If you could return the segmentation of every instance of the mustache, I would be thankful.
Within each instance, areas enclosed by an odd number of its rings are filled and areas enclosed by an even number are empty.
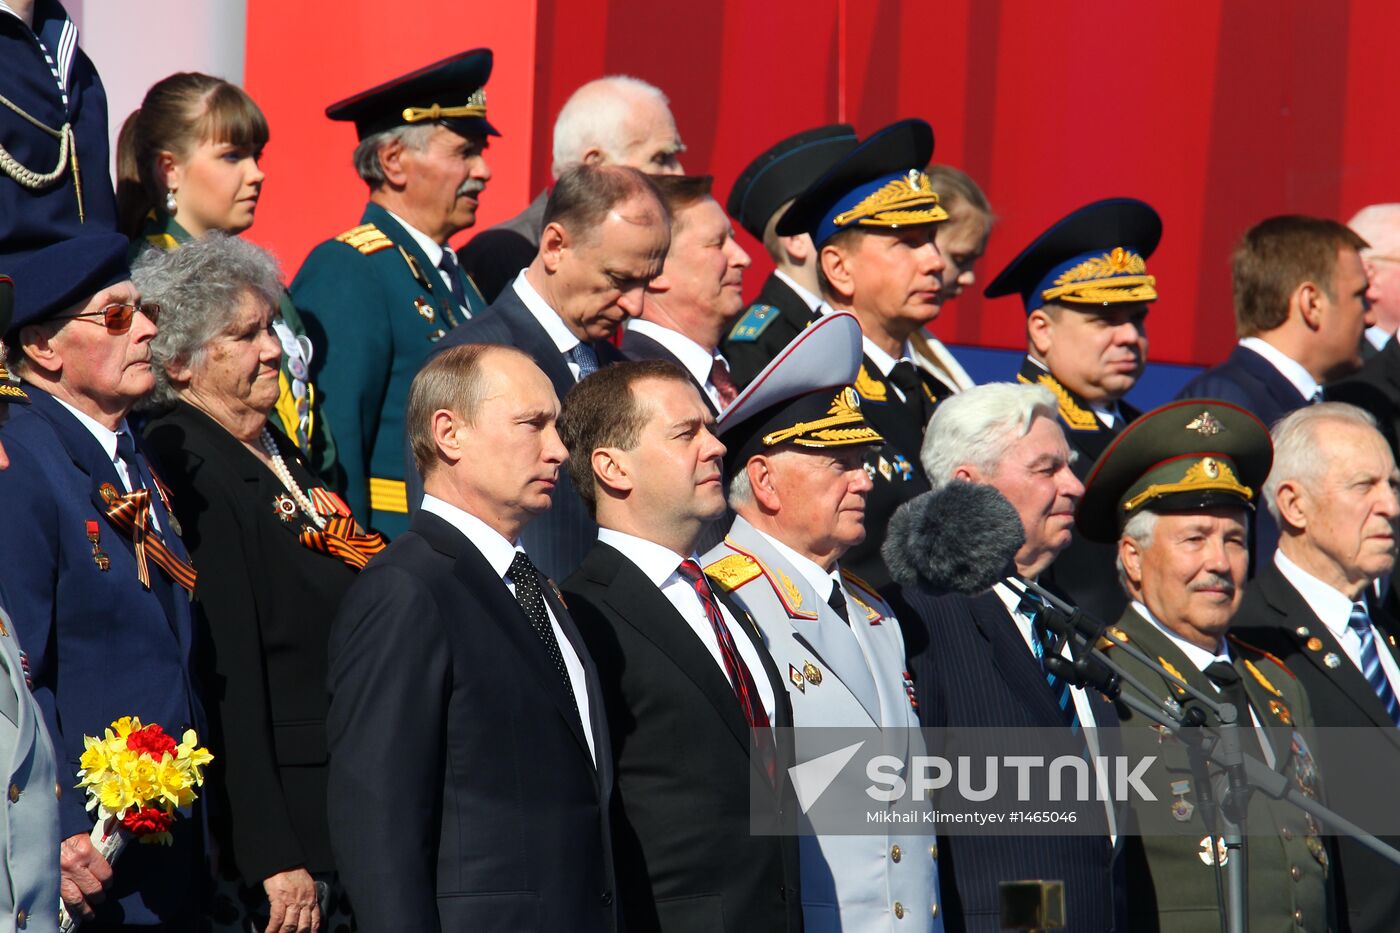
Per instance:
[[[457,190],[456,194],[458,197],[467,196],[473,196],[480,193],[485,187],[485,183],[477,180],[467,180]]]
[[[1236,589],[1236,584],[1228,578],[1211,573],[1206,579],[1192,583],[1189,588],[1191,592],[1197,592],[1207,589],[1220,589],[1225,591],[1228,595],[1233,596]]]

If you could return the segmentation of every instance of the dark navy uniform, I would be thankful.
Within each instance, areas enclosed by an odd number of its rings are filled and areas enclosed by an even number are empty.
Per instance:
[[[820,316],[793,288],[774,273],[769,276],[755,301],[744,310],[722,342],[722,352],[730,364],[731,374],[737,386],[745,386],[793,339]]]
[[[367,525],[391,536],[408,528],[408,507],[404,473],[405,409],[409,385],[442,335],[486,306],[476,288],[455,263],[450,266],[451,288],[408,230],[383,207],[370,202],[356,226],[315,247],[291,284],[292,301],[305,317],[308,334],[316,348],[310,375],[322,394],[324,418],[336,440],[339,469],[336,478],[354,515],[366,517]],[[465,137],[497,135],[485,116],[484,84],[491,70],[490,50],[473,50],[434,64],[326,108],[331,119],[354,121],[360,139],[400,126],[426,122],[441,124]]]
[[[58,0],[36,0],[33,30],[7,9],[0,9],[0,142],[0,256],[15,257],[77,234],[116,230],[115,198],[109,175],[108,113],[105,91],[90,59],[78,46],[77,30]]]

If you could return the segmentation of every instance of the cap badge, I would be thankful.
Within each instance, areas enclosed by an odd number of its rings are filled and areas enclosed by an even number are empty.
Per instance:
[[[1208,411],[1203,411],[1185,427],[1187,431],[1194,431],[1205,436],[1213,436],[1222,432],[1224,428],[1220,421]]]
[[[1219,491],[1232,493],[1252,502],[1254,496],[1253,490],[1241,484],[1229,463],[1210,457],[1204,457],[1188,467],[1179,482],[1154,483],[1122,504],[1123,512],[1131,512],[1147,502],[1172,494],[1205,490]]]

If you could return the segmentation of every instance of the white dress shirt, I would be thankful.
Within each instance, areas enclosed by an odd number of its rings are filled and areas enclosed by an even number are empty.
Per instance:
[[[775,270],[774,275],[796,293],[814,314],[825,314],[832,310],[828,304],[818,295],[812,292],[781,270]]]
[[[428,259],[438,277],[447,288],[449,299],[453,294],[453,284],[447,272],[439,266],[445,247],[432,239],[414,227],[401,217],[385,208],[386,212],[407,232]],[[429,274],[427,270],[423,270],[425,275]]]
[[[524,552],[518,543],[512,543],[476,516],[431,495],[424,494],[420,508],[445,520],[461,532],[482,555],[514,596],[516,587],[507,575],[517,551]],[[583,664],[573,645],[563,632],[548,600],[545,600],[545,607],[564,662],[579,714],[583,732],[596,767],[597,759],[588,693]]]
[[[543,299],[526,278],[526,270],[521,270],[511,286],[527,309],[541,326],[564,358],[575,380],[579,380],[580,372],[578,364],[568,355],[582,342],[569,328],[555,310]]]
[[[802,577],[817,595],[824,601],[828,599],[832,589],[832,585],[841,583],[839,565],[834,565],[831,571],[826,571],[808,557],[800,554],[776,538],[762,531],[758,531]]]
[[[1382,351],[1392,338],[1392,333],[1378,325],[1372,325],[1365,330],[1363,334],[1366,339],[1377,352]]]
[[[1353,601],[1336,589],[1320,580],[1302,568],[1280,549],[1275,551],[1274,562],[1284,577],[1299,593],[1312,611],[1334,636],[1358,671],[1365,673],[1361,658],[1361,638],[1351,627],[1349,622]],[[1378,643],[1376,648],[1382,669],[1393,690],[1400,696],[1400,673],[1391,652]],[[1373,637],[1378,640],[1384,637],[1377,629]]]
[[[75,417],[95,438],[112,464],[127,493],[133,491],[134,486],[125,461],[117,455],[117,432],[113,431],[65,401],[56,397],[53,398]],[[148,514],[154,528],[160,532],[160,526],[155,510],[151,509]],[[123,419],[120,426],[120,430],[133,435],[130,425]],[[150,492],[153,497],[159,494],[153,488]]]
[[[864,353],[870,358],[883,377],[888,378],[890,373],[896,364],[901,361],[907,361],[914,365],[914,354],[910,342],[906,340],[903,344],[900,357],[896,359],[886,352],[863,334],[862,339]],[[905,395],[899,387],[891,383],[890,387],[901,400],[905,400]]]
[[[729,678],[712,624],[690,580],[680,575],[678,569],[684,557],[663,546],[642,538],[611,529],[599,528],[598,541],[612,547],[637,566],[652,583],[657,586],[706,648],[727,683]],[[754,642],[745,626],[737,622],[723,602],[716,598],[715,602],[724,619],[736,648],[751,674],[760,696],[765,714],[771,725],[775,706],[775,696],[761,660],[760,649]],[[692,554],[689,558],[699,563],[698,557]]]
[[[1238,345],[1256,352],[1292,384],[1307,402],[1311,402],[1321,386],[1303,366],[1263,339],[1251,336],[1239,339]]]
[[[637,319],[628,322],[627,329],[655,340],[676,357],[687,372],[702,386],[717,410],[725,408],[717,391],[710,378],[714,363],[719,362],[728,369],[727,360],[716,350],[708,350],[678,331],[670,329],[651,321]]]

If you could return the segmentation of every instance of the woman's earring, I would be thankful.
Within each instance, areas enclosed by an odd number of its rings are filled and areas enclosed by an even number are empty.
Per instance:
[[[168,190],[166,194],[164,203],[166,211],[172,216],[176,214],[178,209],[178,205],[176,201],[174,190]]]

